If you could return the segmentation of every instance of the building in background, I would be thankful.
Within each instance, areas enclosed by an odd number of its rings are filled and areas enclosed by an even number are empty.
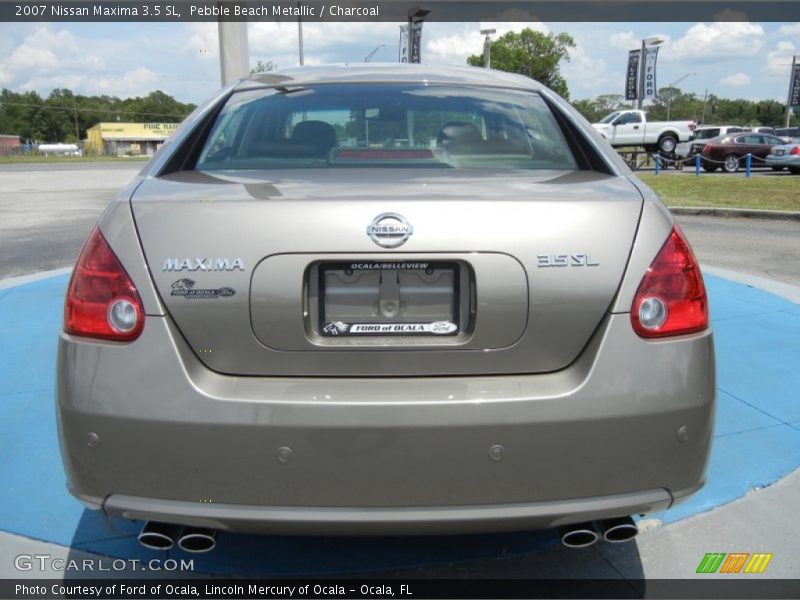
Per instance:
[[[134,123],[109,122],[105,123],[99,123],[87,130],[87,139],[84,149],[86,155],[135,156],[151,156],[158,148],[178,127],[179,123]]]
[[[22,143],[20,137],[17,135],[8,135],[0,134],[0,156],[19,152],[19,148]]]

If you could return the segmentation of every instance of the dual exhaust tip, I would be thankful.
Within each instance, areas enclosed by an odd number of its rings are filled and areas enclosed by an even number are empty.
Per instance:
[[[587,522],[559,527],[559,535],[563,546],[571,548],[582,548],[590,546],[599,541],[601,536],[606,542],[615,543],[621,543],[629,541],[635,538],[639,531],[637,526],[630,517],[621,517],[595,522]]]
[[[216,547],[216,530],[207,528],[187,527],[156,522],[147,522],[138,536],[138,540],[141,545],[150,549],[164,551],[171,549],[177,541],[178,547],[187,553],[202,553],[209,552]]]
[[[170,549],[177,543],[179,548],[188,553],[203,553],[212,551],[216,545],[216,530],[207,528],[187,527],[156,522],[146,522],[138,537],[140,544],[149,549],[165,551]],[[615,543],[627,542],[635,538],[639,529],[630,517],[620,517],[596,522],[588,522],[559,527],[559,536],[564,547],[575,548],[588,547],[599,541],[601,535],[606,542]]]

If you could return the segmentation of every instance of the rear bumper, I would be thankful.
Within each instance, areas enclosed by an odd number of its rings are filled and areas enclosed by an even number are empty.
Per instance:
[[[604,518],[663,510],[672,504],[673,498],[666,490],[660,489],[603,497],[544,502],[491,505],[376,508],[370,507],[305,507],[232,505],[228,504],[212,505],[181,501],[159,500],[113,494],[103,502],[102,507],[108,515],[137,520],[168,522],[229,531],[281,534],[315,533],[329,535],[427,535],[457,532],[492,532],[540,529]]]
[[[107,514],[240,531],[283,533],[434,533],[528,529],[664,509],[702,486],[712,433],[715,395],[713,340],[710,332],[650,343],[634,336],[627,315],[609,315],[579,359],[567,369],[551,374],[420,378],[268,378],[223,376],[204,368],[166,318],[148,317],[142,337],[130,344],[89,342],[62,334],[59,349],[58,408],[62,453],[71,491],[87,503],[101,505]]]
[[[779,156],[770,154],[766,158],[766,164],[769,166],[777,166],[788,167],[788,166],[800,168],[800,155],[787,155]]]

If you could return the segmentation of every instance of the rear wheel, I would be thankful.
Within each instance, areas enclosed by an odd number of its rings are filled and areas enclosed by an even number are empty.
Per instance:
[[[738,171],[740,166],[740,158],[736,155],[732,154],[725,157],[723,167],[724,170],[729,173],[734,173]]]
[[[781,171],[785,168],[781,166],[773,166],[770,168],[774,171]]]
[[[796,175],[800,175],[800,167],[788,167],[789,171],[793,174]]]
[[[674,152],[678,142],[677,138],[674,135],[668,134],[661,137],[658,142],[658,148],[661,153],[668,154]]]

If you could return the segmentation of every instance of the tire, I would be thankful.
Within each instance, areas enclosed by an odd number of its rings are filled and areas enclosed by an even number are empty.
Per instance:
[[[781,171],[786,167],[778,166],[771,166],[770,168],[774,171]]]
[[[718,168],[718,166],[716,165],[702,165],[702,169],[707,172],[711,173],[715,172]]]
[[[663,154],[670,154],[674,152],[678,142],[678,139],[672,134],[664,134],[658,141],[658,150]]]
[[[796,175],[800,175],[800,167],[788,167],[789,170],[791,174]]]
[[[730,173],[735,173],[739,170],[740,166],[740,157],[734,154],[728,154],[724,159],[724,163],[722,167],[725,172]]]

